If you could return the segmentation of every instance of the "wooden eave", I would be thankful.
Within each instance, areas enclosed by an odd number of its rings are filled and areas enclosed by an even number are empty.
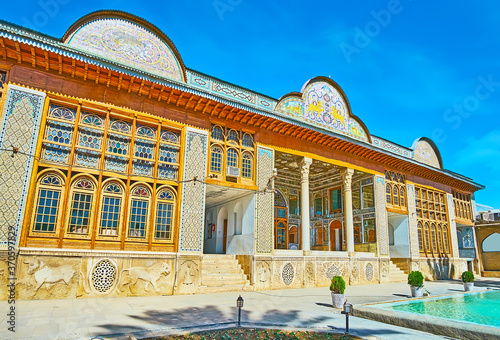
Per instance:
[[[14,60],[16,63],[70,77],[92,82],[98,85],[110,87],[123,91],[163,102],[167,105],[180,106],[195,112],[201,112],[217,118],[236,122],[258,129],[266,129],[275,133],[322,145],[329,148],[392,168],[417,176],[435,181],[463,191],[471,193],[483,188],[472,183],[461,180],[436,170],[375,150],[363,145],[336,137],[325,133],[253,112],[231,105],[155,82],[145,77],[141,77],[90,63],[25,43],[11,40],[0,37],[0,58]]]

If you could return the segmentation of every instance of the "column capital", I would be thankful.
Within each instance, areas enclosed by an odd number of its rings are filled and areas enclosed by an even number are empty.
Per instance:
[[[312,163],[312,159],[310,158],[305,157],[299,162],[298,166],[299,164],[302,179],[308,179],[310,166]]]
[[[346,168],[340,171],[340,173],[343,178],[343,182],[345,187],[350,189],[352,181],[352,176],[354,173],[354,169],[348,168]]]

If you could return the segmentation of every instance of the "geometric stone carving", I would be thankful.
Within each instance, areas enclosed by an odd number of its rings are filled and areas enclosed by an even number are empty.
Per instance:
[[[289,263],[288,263],[283,267],[282,274],[282,279],[284,284],[288,286],[293,282],[294,278],[294,271],[293,266]]]
[[[366,280],[369,281],[371,281],[373,277],[373,265],[370,263],[369,262],[366,266],[365,271]]]
[[[110,292],[112,287],[113,287],[117,278],[117,269],[114,263],[107,259],[99,261],[95,264],[91,274],[91,287],[98,293],[104,294]]]
[[[342,274],[339,268],[336,267],[335,264],[332,264],[325,273],[326,277],[330,280],[335,276],[342,276]]]
[[[75,273],[75,271],[71,265],[64,265],[56,267],[50,267],[43,261],[35,259],[25,260],[24,263],[29,265],[28,274],[33,275],[34,273],[35,282],[36,280],[35,295],[37,293],[39,288],[44,284],[47,291],[52,285],[62,281],[67,285]]]
[[[135,286],[140,278],[146,285],[144,288],[147,292],[150,284],[157,293],[158,291],[157,282],[163,275],[168,276],[170,273],[170,267],[167,263],[163,262],[159,262],[149,267],[132,267],[124,269],[120,273],[118,282],[121,282],[122,274],[124,271],[128,272],[129,277],[127,281],[121,283],[121,289],[124,285]],[[117,287],[120,292],[122,290],[118,287],[120,284]]]
[[[28,189],[34,157],[29,156],[34,154],[38,136],[39,122],[42,113],[45,93],[9,84],[5,100],[4,108],[0,124],[0,149],[4,149],[0,153],[0,249],[6,249],[8,244],[9,227],[14,229],[9,231],[14,232],[18,237],[11,238],[11,242],[18,246],[21,233],[20,228],[23,221]],[[18,148],[18,153],[13,156],[12,147]]]

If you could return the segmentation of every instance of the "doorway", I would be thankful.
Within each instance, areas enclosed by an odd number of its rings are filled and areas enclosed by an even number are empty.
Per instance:
[[[335,220],[330,223],[329,230],[329,236],[330,234],[329,243],[329,250],[332,251],[341,251],[342,243],[342,224],[339,220]]]
[[[226,254],[227,242],[227,228],[228,220],[226,219],[224,219],[223,224],[223,254]]]

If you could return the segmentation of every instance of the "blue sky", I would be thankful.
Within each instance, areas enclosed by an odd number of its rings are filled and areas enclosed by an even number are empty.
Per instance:
[[[495,1],[470,2],[461,0],[436,2],[415,0],[355,2],[337,1],[311,1],[187,0],[183,1],[106,1],[106,9],[118,9],[140,16],[162,29],[176,45],[187,67],[277,98],[291,91],[299,91],[308,79],[319,75],[330,76],[345,90],[354,114],[362,119],[371,133],[404,146],[411,146],[416,138],[423,136],[433,139],[440,150],[445,168],[469,177],[487,187],[475,195],[479,203],[500,208],[500,164],[500,75],[499,52],[500,46],[499,3]],[[3,3],[1,19],[32,28],[56,37],[61,37],[69,26],[81,16],[104,7],[99,1],[49,0],[29,1]]]

